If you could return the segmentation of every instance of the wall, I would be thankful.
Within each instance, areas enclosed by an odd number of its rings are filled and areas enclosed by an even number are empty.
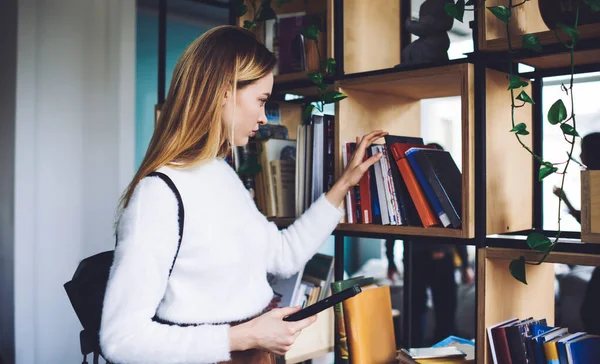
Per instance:
[[[157,101],[158,73],[158,16],[156,11],[147,7],[139,7],[137,12],[136,39],[136,137],[135,160],[136,168],[141,163],[154,129],[154,108]],[[223,24],[227,21],[228,11],[217,9],[206,9],[214,18],[208,18],[195,14],[186,16],[176,13],[179,9],[168,8],[167,22],[166,75],[165,93],[168,90],[173,70],[178,58],[190,43],[209,29],[218,25]],[[202,10],[206,8],[199,5],[197,9]]]
[[[14,180],[15,148],[14,150],[15,121],[16,78],[17,44],[17,0],[5,0],[0,13],[0,43],[3,49],[0,59],[0,169],[3,173],[0,173],[0,358],[4,358],[9,363],[14,361],[13,339],[14,325],[14,283],[14,189],[15,185]]]
[[[53,0],[19,0],[17,86],[15,129],[14,289],[15,325],[14,341],[7,344],[16,348],[16,364],[59,363],[76,363],[81,361],[78,336],[81,327],[71,307],[62,285],[69,280],[80,259],[113,246],[112,226],[116,204],[120,194],[132,176],[134,163],[135,0]]]

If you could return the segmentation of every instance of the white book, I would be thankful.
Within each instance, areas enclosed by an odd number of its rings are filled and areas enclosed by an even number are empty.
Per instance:
[[[377,188],[377,193],[381,216],[383,226],[384,225],[390,225],[390,217],[388,209],[388,205],[386,200],[385,189],[382,172],[381,163],[381,158],[373,167],[374,169]],[[376,155],[380,150],[379,146],[371,146],[372,155]]]

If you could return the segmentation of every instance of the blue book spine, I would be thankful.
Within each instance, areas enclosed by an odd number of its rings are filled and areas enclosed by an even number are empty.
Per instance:
[[[418,163],[415,159],[414,154],[418,151],[409,149],[405,153],[406,156],[413,171],[434,211],[438,216],[443,226],[446,227],[452,225],[448,216],[444,211],[427,178],[421,169],[420,165]]]

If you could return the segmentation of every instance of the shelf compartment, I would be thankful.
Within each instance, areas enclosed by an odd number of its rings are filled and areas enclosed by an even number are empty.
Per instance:
[[[477,340],[477,361],[486,364],[493,363],[491,356],[486,328],[514,317],[521,319],[528,317],[541,318],[546,318],[550,326],[554,325],[555,308],[554,263],[600,266],[600,256],[574,253],[551,253],[541,265],[526,265],[528,286],[512,277],[509,271],[510,261],[523,255],[528,262],[537,262],[541,258],[541,254],[528,250],[523,250],[499,248],[480,248],[478,263],[478,287]]]
[[[600,243],[600,171],[594,170],[581,171],[581,239],[583,242],[596,243]]]
[[[561,44],[553,31],[548,28],[542,18],[538,6],[538,0],[529,0],[514,10],[510,23],[512,46],[513,50],[522,49],[521,36],[530,33],[537,35],[542,46],[548,45]],[[498,19],[487,9],[483,9],[479,14],[479,50],[492,52],[505,51],[509,49],[506,37],[506,25]],[[580,33],[580,40],[600,38],[600,24],[588,24],[577,26]],[[508,6],[508,0],[488,0],[485,4],[486,7],[499,5]],[[568,39],[567,34],[561,33],[562,39]]]
[[[307,15],[325,13],[325,29],[322,29],[322,36],[319,40],[323,61],[330,57],[333,57],[334,35],[333,30],[333,4],[334,0],[307,0],[305,1],[294,1],[283,4],[280,6],[273,4],[273,8],[277,15],[298,13],[304,11]],[[316,71],[319,68],[315,66],[306,71],[278,74],[275,77],[275,84],[277,85],[294,81],[308,80],[307,73]],[[248,12],[243,16],[238,18],[238,25],[243,27],[244,21],[253,19],[254,13],[253,6],[248,6]],[[260,39],[265,40],[264,25],[261,23],[254,31]],[[255,0],[256,9],[258,9],[262,0]],[[314,41],[309,40],[310,44],[314,44]],[[310,92],[310,87],[305,90]]]
[[[420,102],[425,99],[452,96],[461,96],[461,155],[453,155],[455,159],[461,158],[462,172],[463,209],[461,214],[463,221],[462,229],[428,228],[401,226],[379,226],[368,224],[340,224],[340,231],[358,231],[410,235],[474,238],[475,217],[474,212],[474,126],[475,122],[474,107],[474,68],[472,64],[464,62],[451,65],[348,78],[339,82],[339,90],[349,96],[336,105],[336,177],[342,173],[341,146],[345,143],[376,129],[383,129],[394,135],[420,136],[421,116]],[[502,233],[530,229],[532,225],[531,216],[531,190],[520,188],[524,185],[529,185],[533,167],[531,158],[525,158],[527,152],[518,144],[510,130],[510,97],[506,90],[508,75],[489,69],[486,74],[487,102],[492,105],[487,112],[487,170],[488,234]],[[531,124],[531,107],[526,106],[517,110],[520,122]],[[517,167],[520,172],[518,176],[513,176]],[[515,185],[519,188],[511,190]]]

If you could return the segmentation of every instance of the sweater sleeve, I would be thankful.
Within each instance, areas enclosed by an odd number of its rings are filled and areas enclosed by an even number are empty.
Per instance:
[[[264,219],[268,234],[268,239],[270,256],[267,262],[269,272],[285,276],[289,276],[300,270],[303,265],[314,255],[330,235],[336,227],[343,215],[343,209],[334,206],[323,194],[292,224],[287,229],[279,230],[275,224]]]
[[[210,325],[182,326],[163,324],[154,321],[153,318],[162,299],[167,285],[169,271],[178,245],[178,209],[176,197],[167,185],[159,177],[146,177],[139,183],[128,206],[121,217],[119,224],[119,238],[105,296],[100,333],[100,342],[103,354],[109,362],[126,363],[177,363],[226,361],[230,359],[229,334],[229,325]]]

